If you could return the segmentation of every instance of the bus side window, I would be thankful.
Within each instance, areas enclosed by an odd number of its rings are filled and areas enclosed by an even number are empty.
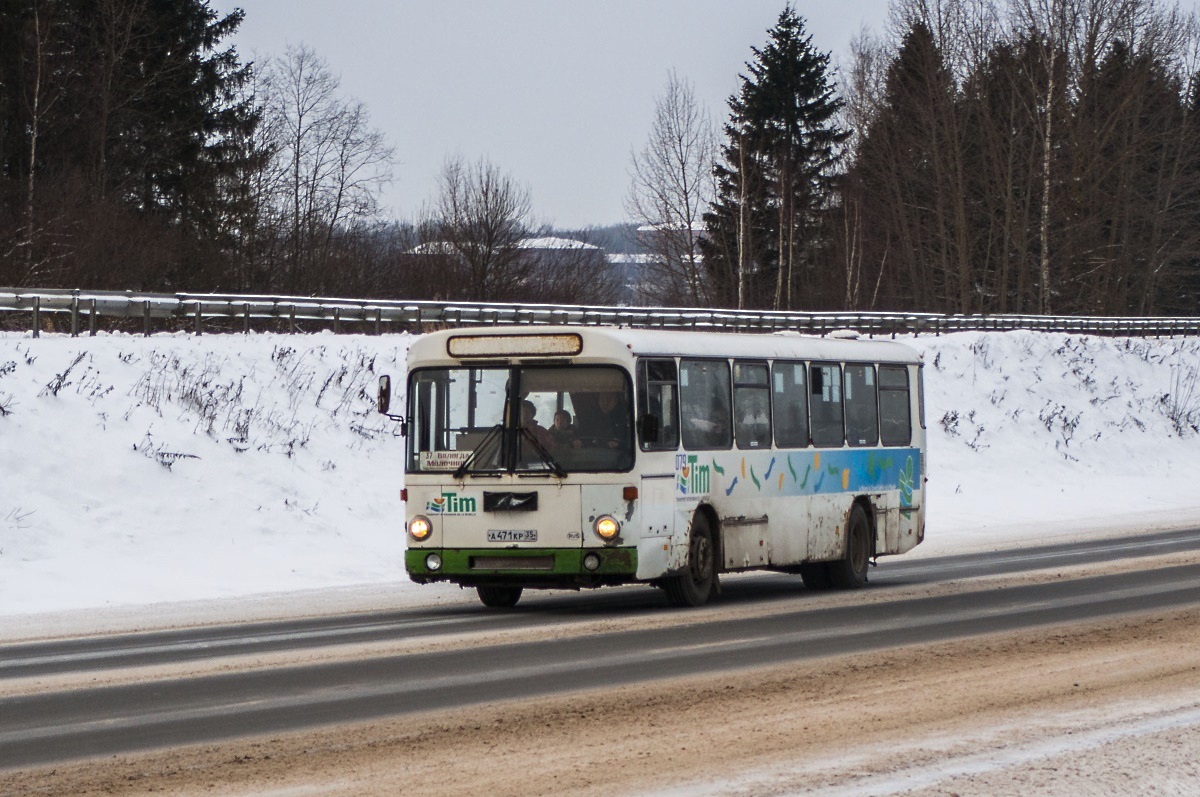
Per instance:
[[[926,429],[925,401],[924,380],[924,363],[918,366],[917,376],[918,396],[919,424],[921,429]]]
[[[812,444],[819,447],[841,447],[844,442],[843,411],[841,392],[841,366],[836,364],[813,364],[810,368],[810,423]]]
[[[772,406],[776,445],[781,448],[803,448],[809,446],[806,367],[803,362],[776,361],[773,365],[773,399]]]
[[[846,365],[844,393],[846,417],[846,435],[849,446],[875,446],[879,441],[878,423],[878,412],[874,366],[865,364]]]
[[[911,441],[911,416],[908,377],[908,369],[903,366],[879,366],[879,392],[880,420],[882,444],[886,446],[907,446]]]
[[[769,448],[771,444],[770,395],[767,364],[763,363],[734,362],[734,403],[735,439],[738,448]]]
[[[732,441],[732,429],[730,421],[730,403],[731,389],[729,363],[725,360],[693,360],[685,359],[680,361],[680,400],[682,412],[682,439],[685,449],[707,449],[730,448]]]
[[[639,439],[642,450],[676,450],[679,445],[678,381],[675,360],[642,360],[639,364],[638,374],[639,406]]]

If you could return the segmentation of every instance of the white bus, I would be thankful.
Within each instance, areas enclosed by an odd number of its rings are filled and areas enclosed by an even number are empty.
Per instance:
[[[907,552],[924,538],[925,429],[920,355],[900,343],[782,334],[742,334],[562,326],[558,327],[454,329],[421,336],[410,347],[404,416],[407,573],[417,583],[446,581],[477,589],[480,600],[489,607],[513,607],[527,588],[584,588],[640,582],[660,587],[673,605],[699,606],[716,594],[721,574],[760,569],[797,573],[809,589],[861,587],[873,557]],[[391,381],[382,377],[379,411],[389,412]]]

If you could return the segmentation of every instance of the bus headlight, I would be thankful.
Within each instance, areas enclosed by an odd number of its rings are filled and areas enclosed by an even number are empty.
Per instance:
[[[431,535],[432,527],[430,521],[423,516],[417,516],[410,521],[408,528],[409,535],[416,541],[420,542],[425,540]]]
[[[594,531],[600,538],[606,541],[610,541],[617,537],[620,530],[620,524],[616,519],[608,515],[604,515],[596,519],[594,523]]]

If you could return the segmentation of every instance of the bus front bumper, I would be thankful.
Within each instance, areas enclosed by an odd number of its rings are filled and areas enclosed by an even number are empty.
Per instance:
[[[606,547],[600,548],[472,549],[417,548],[405,550],[405,564],[408,575],[416,583],[450,581],[465,586],[474,586],[500,583],[549,588],[559,587],[574,588],[627,583],[636,579],[638,556],[636,547]],[[441,565],[435,569],[431,567],[433,556]]]

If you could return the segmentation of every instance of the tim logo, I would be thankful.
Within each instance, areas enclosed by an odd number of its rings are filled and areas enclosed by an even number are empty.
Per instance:
[[[700,495],[707,494],[711,488],[710,466],[699,464],[697,455],[677,455],[676,464],[678,475],[677,484],[680,495]]]
[[[443,492],[441,496],[428,501],[426,505],[426,511],[432,514],[451,515],[472,515],[477,513],[477,503],[475,497],[461,496],[453,492]]]

